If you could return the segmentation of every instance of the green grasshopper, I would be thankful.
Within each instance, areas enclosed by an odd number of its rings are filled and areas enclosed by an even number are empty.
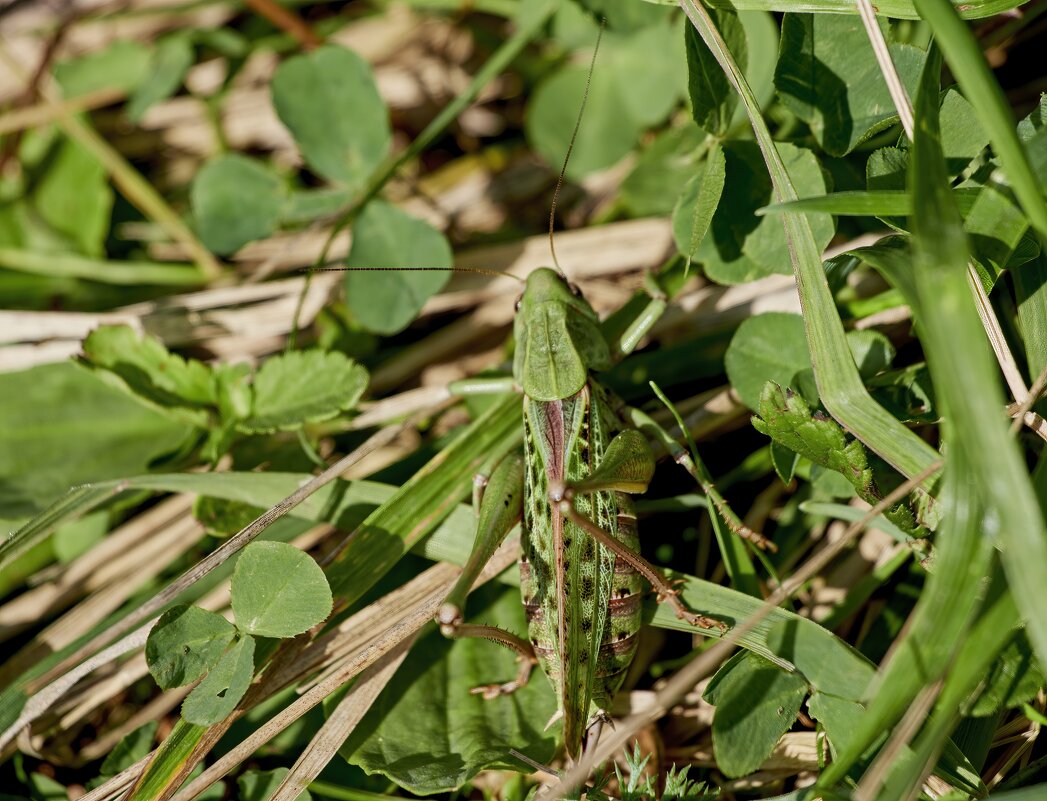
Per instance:
[[[516,307],[513,378],[523,397],[524,450],[503,459],[494,469],[480,501],[476,545],[460,577],[435,617],[446,637],[479,636],[516,650],[522,668],[513,681],[476,688],[486,699],[513,692],[527,682],[535,664],[540,664],[555,689],[567,755],[575,759],[589,725],[604,718],[635,654],[641,620],[642,578],[688,623],[706,629],[726,629],[722,623],[687,610],[673,585],[639,553],[636,516],[630,495],[645,492],[654,472],[654,459],[645,437],[625,422],[620,412],[622,406],[591,374],[611,367],[611,352],[592,307],[563,275],[546,267],[531,272]],[[528,624],[528,640],[493,626],[463,624],[464,599],[486,562],[516,523],[523,519],[520,583]]]

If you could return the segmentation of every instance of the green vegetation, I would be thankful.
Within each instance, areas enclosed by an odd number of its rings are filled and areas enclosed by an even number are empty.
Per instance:
[[[0,578],[0,799],[213,799],[560,798],[1033,799],[1047,787],[1047,682],[1047,259],[1047,102],[1041,97],[1043,5],[1012,0],[846,2],[643,0],[194,1],[163,4],[8,4],[0,60]],[[699,629],[652,593],[644,598],[637,653],[598,739],[578,761],[566,759],[557,696],[539,669],[520,691],[486,700],[470,689],[509,681],[520,667],[513,653],[483,639],[444,639],[433,620],[475,547],[474,479],[523,446],[516,336],[554,354],[525,380],[557,402],[560,376],[582,385],[592,367],[629,430],[596,478],[642,487],[650,476],[644,437],[660,461],[646,492],[635,496],[642,552],[672,578],[688,611],[725,625]],[[515,533],[490,561],[464,607],[465,622],[527,632]],[[554,318],[527,340],[513,318],[520,279],[555,261],[601,318]]]

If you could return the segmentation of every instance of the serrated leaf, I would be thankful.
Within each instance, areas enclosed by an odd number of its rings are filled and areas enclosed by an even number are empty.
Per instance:
[[[341,353],[334,351],[309,350],[305,351],[293,351],[269,358],[255,376],[252,384],[253,400],[251,415],[245,420],[238,422],[237,427],[246,433],[267,433],[279,430],[293,430],[307,423],[328,419],[354,406],[367,386],[368,376],[366,369]]]
[[[237,560],[231,584],[232,605],[237,625],[241,630],[257,636],[282,638],[296,636],[324,620],[332,610],[332,595],[323,571],[310,556],[291,545],[274,542],[254,542],[247,546]]]
[[[345,278],[346,302],[355,319],[369,331],[387,335],[399,332],[414,319],[427,300],[448,282],[450,271],[410,271],[412,267],[450,267],[453,263],[453,253],[445,237],[427,223],[383,201],[369,202],[354,223],[352,244],[346,263],[349,267],[376,268],[402,267],[407,269],[386,271],[348,271]]]
[[[203,680],[193,690],[182,704],[182,717],[191,724],[202,726],[214,725],[232,713],[250,685],[253,676],[255,643],[254,638],[243,634],[211,669]]]
[[[511,651],[474,637],[449,641],[433,630],[416,644],[400,669],[340,750],[343,757],[370,773],[381,773],[414,793],[425,794],[456,789],[478,772],[490,768],[528,770],[507,752],[513,747],[540,761],[551,758],[555,747],[555,731],[542,731],[556,706],[548,681],[537,670],[528,685],[512,695],[486,700],[469,692],[473,686],[506,681],[515,675],[518,666]],[[485,586],[469,597],[470,619],[525,633],[526,624],[517,590]]]
[[[247,771],[238,778],[237,782],[239,790],[238,801],[268,801],[280,784],[291,771],[287,768],[279,768],[269,771]],[[308,790],[304,790],[296,797],[295,801],[311,801],[312,797]]]
[[[673,211],[673,232],[677,247],[682,254],[689,259],[693,258],[706,236],[720,200],[724,188],[726,163],[722,145],[716,144],[709,152],[703,170],[697,172],[688,182],[680,194]]]
[[[752,653],[744,652],[740,659],[730,661],[714,678],[705,694],[705,699],[716,706],[712,727],[713,744],[717,767],[729,777],[736,778],[756,771],[772,751],[774,746],[795,720],[808,689],[803,677],[796,673],[790,673]]]
[[[731,141],[724,144],[725,164],[725,184],[708,233],[695,255],[695,260],[701,263],[710,279],[723,284],[743,283],[773,274],[791,273],[786,235],[781,220],[756,216],[756,211],[772,201],[772,186],[758,146],[751,141]],[[822,195],[830,190],[826,177],[812,152],[788,143],[775,143],[800,196]],[[823,249],[834,233],[834,224],[830,214],[807,214],[817,246]],[[693,213],[684,208],[679,211],[686,217]]]
[[[218,663],[236,633],[235,627],[220,615],[194,606],[184,604],[172,608],[163,614],[149,633],[145,649],[146,660],[151,674],[162,689],[177,687],[193,682]]]
[[[857,15],[788,13],[783,18],[780,56],[775,75],[775,84],[785,105],[807,123],[823,148],[833,156],[843,156],[873,134],[896,121],[896,112],[862,23]],[[915,47],[893,43],[888,40],[890,54],[905,87],[912,96],[925,54]]]
[[[291,132],[308,166],[322,176],[354,188],[361,188],[389,151],[391,135],[387,109],[378,92],[370,65],[353,51],[337,45],[326,45],[310,53],[292,57],[281,64],[274,75],[271,84],[273,104],[279,117]]]
[[[140,122],[145,113],[156,103],[166,99],[175,93],[181,85],[186,72],[193,65],[195,54],[190,37],[185,31],[178,31],[159,40],[152,54],[150,66],[143,81],[137,87],[127,104],[126,111],[128,118],[135,123]]]
[[[708,131],[719,136],[725,134],[731,121],[738,98],[726,75],[694,27],[689,25],[685,29],[685,39],[688,75],[688,90],[691,102],[693,118],[698,125]],[[724,40],[734,56],[740,68],[745,71],[748,62],[746,35],[737,14],[730,10],[711,8],[709,12]]]
[[[150,336],[141,335],[128,326],[104,326],[93,330],[83,342],[84,358],[88,364],[112,374],[133,394],[162,408],[180,408],[199,410],[216,403],[213,375],[205,364],[170,353],[160,341]],[[197,415],[191,418],[203,425],[206,419]]]
[[[221,156],[207,163],[196,175],[190,193],[195,225],[202,241],[208,248],[221,255],[231,254],[249,242],[269,236],[275,229],[282,209],[287,199],[287,190],[279,176],[263,163],[239,154],[234,153]]]

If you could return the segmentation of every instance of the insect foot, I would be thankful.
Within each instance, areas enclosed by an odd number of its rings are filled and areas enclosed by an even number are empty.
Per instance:
[[[666,602],[673,606],[677,617],[692,626],[707,629],[717,629],[721,632],[725,632],[729,627],[721,621],[690,611],[681,600],[679,588],[685,582],[680,579],[669,580],[667,589],[659,590],[655,598],[659,604]]]

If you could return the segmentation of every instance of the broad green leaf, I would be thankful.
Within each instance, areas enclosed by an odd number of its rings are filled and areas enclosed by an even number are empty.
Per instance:
[[[810,369],[811,363],[801,317],[795,314],[773,312],[750,317],[743,322],[733,336],[724,358],[725,370],[732,386],[743,402],[753,410],[760,409],[761,394],[767,382],[772,381],[783,386],[791,386],[797,373]]]
[[[512,651],[476,637],[449,641],[433,630],[417,642],[405,661],[341,749],[342,756],[370,773],[380,772],[404,788],[421,795],[455,789],[482,769],[497,768],[526,771],[527,767],[507,753],[513,747],[542,762],[554,754],[556,730],[542,731],[557,706],[546,678],[537,669],[527,686],[512,695],[488,700],[469,692],[472,687],[506,681],[514,676],[518,667]],[[518,591],[486,586],[469,598],[470,620],[504,627],[517,632],[527,631]]]
[[[216,724],[232,713],[247,690],[253,678],[255,642],[249,635],[243,635],[225,652],[200,683],[193,690],[182,704],[182,717],[189,722],[202,727]]]
[[[688,87],[694,119],[700,127],[717,136],[723,136],[728,130],[738,99],[725,74],[696,30],[691,26],[687,26],[685,32],[688,75]],[[710,14],[742,70],[747,68],[747,52],[745,31],[737,15],[731,11],[711,10]]]
[[[743,402],[755,411],[761,407],[761,396],[768,381],[797,390],[811,403],[817,403],[817,393],[809,378],[811,362],[801,316],[792,313],[770,312],[748,318],[737,329],[724,357],[724,365],[731,384]],[[881,333],[865,331],[851,331],[845,337],[862,376],[871,376],[888,366],[894,355],[894,347]]]
[[[332,595],[323,571],[309,555],[289,544],[273,542],[253,542],[238,557],[231,584],[232,607],[238,628],[256,636],[285,638],[296,636],[324,620],[332,610]]]
[[[61,527],[56,530],[52,539],[52,545],[55,557],[62,564],[68,564],[88,550],[103,539],[108,531],[109,521],[108,513],[101,511],[86,516],[78,520]]]
[[[879,331],[868,329],[848,331],[847,339],[860,373],[865,378],[870,378],[888,368],[896,355],[896,349],[888,338]]]
[[[262,162],[234,153],[221,156],[209,162],[197,173],[191,188],[191,201],[195,226],[203,243],[219,255],[231,254],[247,243],[268,236],[275,230],[281,211],[287,200],[287,191],[280,177]]]
[[[680,193],[673,211],[673,233],[678,250],[690,260],[694,257],[705,238],[721,198],[725,180],[726,163],[722,146],[717,143],[709,152],[703,169],[696,172]]]
[[[575,179],[612,165],[636,147],[642,131],[662,122],[679,102],[685,71],[682,32],[667,19],[631,33],[606,32],[603,37],[585,108],[567,171],[568,177]],[[528,105],[525,130],[529,143],[549,164],[559,168],[567,152],[589,76],[588,64],[570,64],[539,84]],[[590,24],[589,34],[595,42],[596,26]]]
[[[453,266],[453,253],[445,237],[428,224],[383,201],[376,200],[367,204],[355,221],[351,248],[347,258],[347,266],[366,269],[347,272],[345,278],[346,302],[355,319],[367,330],[386,335],[397,333],[412,322],[427,300],[447,283],[451,272],[414,270],[410,268],[441,268]],[[404,268],[388,270],[367,271],[367,268]]]
[[[808,123],[817,140],[828,153],[835,156],[845,155],[873,134],[895,122],[897,115],[862,23],[858,17],[829,14],[790,14],[783,17],[781,53],[775,75],[775,84],[784,103],[801,119]],[[911,96],[924,56],[923,52],[912,46],[888,43],[891,59]]]
[[[163,690],[190,684],[217,664],[236,634],[236,628],[220,615],[194,606],[183,604],[170,609],[162,615],[149,633],[145,649],[146,660],[151,674]]]
[[[942,95],[939,110],[941,125],[942,148],[948,174],[951,178],[960,174],[968,165],[989,143],[989,138],[980,124],[972,106],[955,87],[949,87]]]
[[[238,801],[268,801],[284,779],[290,773],[290,768],[278,768],[270,771],[260,771],[250,770],[238,777],[237,782],[239,790]],[[305,790],[296,797],[295,801],[312,801],[312,796],[308,790]]]
[[[160,341],[148,335],[141,335],[129,326],[102,326],[91,332],[83,343],[84,359],[88,365],[113,377],[132,394],[153,404],[161,409],[183,409],[189,412],[184,418],[200,425],[207,423],[203,409],[216,403],[215,386],[210,368],[201,362],[170,353]]]
[[[968,713],[973,716],[985,716],[1001,710],[1007,710],[1031,700],[1045,683],[1042,671],[1036,660],[1026,635],[1019,631],[1009,645],[1004,649],[990,669],[977,700]]]
[[[104,760],[100,770],[100,777],[111,777],[128,768],[151,751],[158,727],[158,721],[149,721],[123,737]]]
[[[355,188],[362,187],[388,153],[391,141],[388,113],[376,87],[370,65],[353,51],[337,45],[326,45],[310,53],[292,57],[280,65],[273,77],[271,85],[273,104],[281,120],[292,133],[308,166],[322,177]]]
[[[298,428],[307,423],[328,419],[355,406],[367,385],[368,377],[367,370],[339,352],[315,350],[293,351],[269,358],[261,367],[252,382],[253,402],[250,416],[237,424],[241,430],[252,433],[267,433]]]
[[[690,122],[661,132],[640,154],[635,167],[622,182],[619,199],[621,205],[632,217],[661,216],[671,213],[677,197],[693,173],[702,171],[702,160],[707,157],[703,143],[706,138],[706,133]]]
[[[47,162],[47,168],[33,188],[32,197],[33,207],[52,228],[68,238],[76,252],[89,256],[101,256],[104,251],[104,244],[109,228],[114,195],[109,185],[106,171],[96,158],[79,143],[61,136]]]
[[[105,48],[55,64],[54,73],[65,98],[79,97],[102,89],[121,89],[129,92],[135,89],[148,73],[151,54],[149,48],[139,42],[126,39],[114,41]]]
[[[38,367],[25,371],[0,374],[0,505],[0,519],[14,520],[35,514],[72,485],[142,473],[154,460],[179,448],[191,431],[109,386],[88,371],[67,363]],[[6,559],[19,548],[9,538],[0,549],[0,556]]]
[[[153,105],[170,97],[178,90],[188,69],[193,65],[195,56],[190,36],[180,30],[157,41],[145,79],[139,84],[127,104],[126,111],[128,117],[133,123],[138,123]]]
[[[730,662],[714,676],[703,697],[716,707],[712,727],[713,744],[717,767],[729,777],[735,778],[755,772],[771,753],[778,740],[793,724],[808,690],[804,677],[794,672],[790,673],[750,652],[745,652],[741,658]]]
[[[746,141],[733,141],[725,144],[725,184],[708,233],[695,254],[695,260],[702,264],[708,277],[718,283],[729,284],[743,283],[773,274],[789,274],[787,238],[781,220],[756,217],[755,212],[772,201],[772,185],[757,144]],[[813,152],[786,143],[778,143],[777,147],[798,191],[804,195],[825,194],[828,189],[827,180]],[[834,225],[829,214],[807,214],[818,250],[826,246],[833,235]],[[693,217],[694,206],[681,202],[674,215],[674,229]]]

